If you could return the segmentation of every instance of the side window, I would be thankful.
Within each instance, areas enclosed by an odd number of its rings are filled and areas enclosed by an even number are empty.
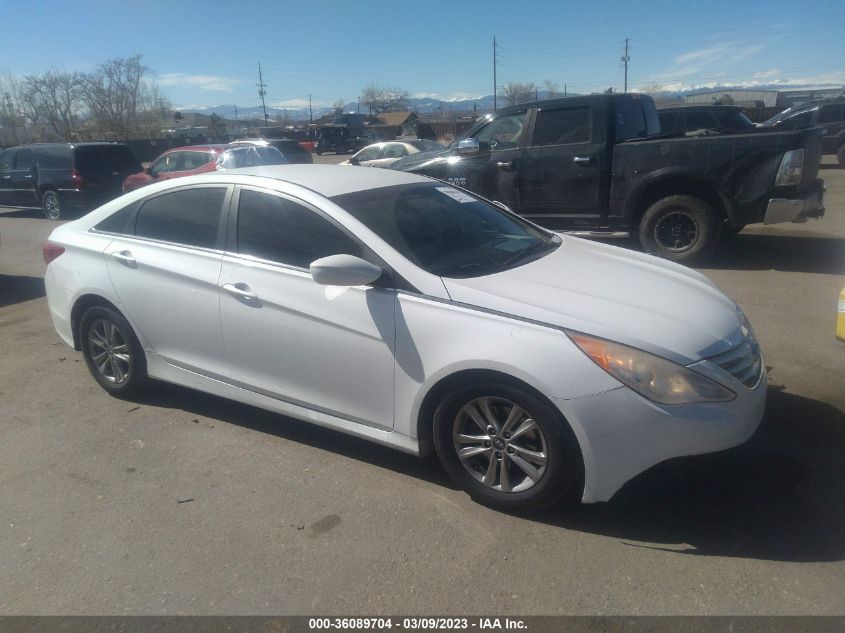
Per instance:
[[[127,206],[115,212],[96,225],[93,229],[103,232],[125,234],[132,234],[131,222],[134,218],[135,213],[141,205],[140,201]]]
[[[180,170],[179,163],[182,152],[171,152],[159,158],[152,166],[151,173],[156,174],[168,173]]]
[[[408,154],[407,153],[404,145],[396,143],[397,144],[389,144],[385,146],[382,158],[399,158],[404,156]]]
[[[591,138],[591,122],[590,109],[586,107],[565,109],[541,110],[537,113],[534,129],[532,142],[532,146],[547,146],[589,142]]]
[[[819,114],[818,123],[831,123],[843,121],[843,105],[839,104],[831,105],[822,106]]]
[[[0,171],[8,171],[14,168],[15,155],[17,150],[10,149],[0,152]]]
[[[704,111],[692,111],[685,113],[685,131],[689,133],[701,130],[713,129],[719,126],[712,113]]]
[[[181,170],[193,170],[203,166],[212,160],[213,160],[213,155],[205,152],[192,151],[183,153],[183,162]]]
[[[361,150],[356,159],[360,161],[365,161],[374,160],[378,159],[381,148],[378,146],[371,146]]]
[[[222,187],[206,187],[187,189],[161,195],[148,200],[143,205],[138,213],[135,228],[135,235],[198,247],[212,248],[217,245],[218,228],[226,189]]]
[[[238,252],[287,265],[303,268],[308,268],[313,261],[331,255],[339,254],[362,255],[362,249],[352,238],[330,222],[304,206],[275,195],[243,189],[240,194],[238,217]]]
[[[24,149],[18,150],[16,160],[15,169],[19,170],[23,170],[30,169],[33,163],[33,154],[32,149]]]
[[[475,134],[475,138],[481,143],[488,143],[490,150],[495,151],[510,149],[518,147],[526,116],[526,112],[520,112],[498,117],[494,120],[482,128]]]
[[[69,147],[60,145],[58,146],[48,146],[40,148],[36,153],[36,161],[40,169],[72,169],[72,154]]]
[[[671,133],[675,133],[676,129],[678,114],[677,112],[659,112],[659,117],[661,132],[665,134]]]

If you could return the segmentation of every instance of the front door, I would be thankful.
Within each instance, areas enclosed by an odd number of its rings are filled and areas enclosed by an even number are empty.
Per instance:
[[[499,116],[477,131],[473,136],[479,143],[480,150],[477,154],[461,157],[461,159],[448,164],[446,180],[452,184],[466,188],[486,198],[504,203],[515,211],[520,211],[520,202],[518,176],[522,154],[521,147],[527,114],[526,110]]]
[[[604,214],[600,204],[600,193],[603,153],[599,122],[595,121],[590,107],[583,105],[572,107],[539,108],[536,114],[529,141],[520,166],[520,183],[521,211],[524,216],[544,226],[554,229],[591,229],[604,223]]]
[[[22,148],[17,151],[15,166],[11,173],[11,180],[13,191],[12,204],[22,206],[37,206],[39,203],[39,199],[36,193],[36,185],[33,168],[34,160],[34,151],[30,148]]]
[[[237,214],[236,239],[224,259],[220,282],[222,327],[232,383],[281,400],[374,427],[393,428],[393,384],[395,335],[394,316],[396,296],[392,289],[365,287],[335,287],[318,285],[307,270],[311,262],[325,256],[339,254],[366,256],[362,246],[337,225],[304,203],[266,190],[241,188]]]
[[[0,205],[10,206],[14,205],[14,190],[12,186],[12,174],[14,167],[17,149],[8,149],[0,152]]]

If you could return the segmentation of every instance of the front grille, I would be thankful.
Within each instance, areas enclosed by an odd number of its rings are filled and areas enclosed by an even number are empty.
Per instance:
[[[744,336],[739,344],[722,353],[705,359],[724,369],[747,387],[752,388],[757,385],[762,373],[762,364],[759,345],[751,332]]]

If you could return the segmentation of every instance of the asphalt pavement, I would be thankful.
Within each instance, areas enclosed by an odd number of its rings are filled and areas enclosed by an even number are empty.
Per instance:
[[[805,225],[752,226],[728,241],[704,272],[743,307],[755,327],[771,375],[767,411],[760,429],[747,445],[724,453],[673,460],[635,479],[606,504],[558,508],[530,517],[506,515],[477,505],[451,484],[435,460],[421,460],[334,432],[179,387],[162,385],[132,403],[111,398],[90,378],[80,354],[65,346],[52,329],[44,295],[40,246],[56,225],[28,208],[0,210],[0,614],[735,614],[845,614],[845,346],[834,338],[837,298],[845,283],[845,169],[825,168],[827,216]]]

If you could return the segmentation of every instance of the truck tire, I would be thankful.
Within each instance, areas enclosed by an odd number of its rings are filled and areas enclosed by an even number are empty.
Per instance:
[[[840,168],[845,169],[845,143],[839,149],[837,155]]]
[[[669,260],[681,263],[687,263],[702,259],[713,251],[719,242],[721,227],[721,221],[717,213],[705,202],[699,198],[688,195],[672,195],[658,200],[646,210],[640,222],[639,235],[642,247],[647,252]]]

